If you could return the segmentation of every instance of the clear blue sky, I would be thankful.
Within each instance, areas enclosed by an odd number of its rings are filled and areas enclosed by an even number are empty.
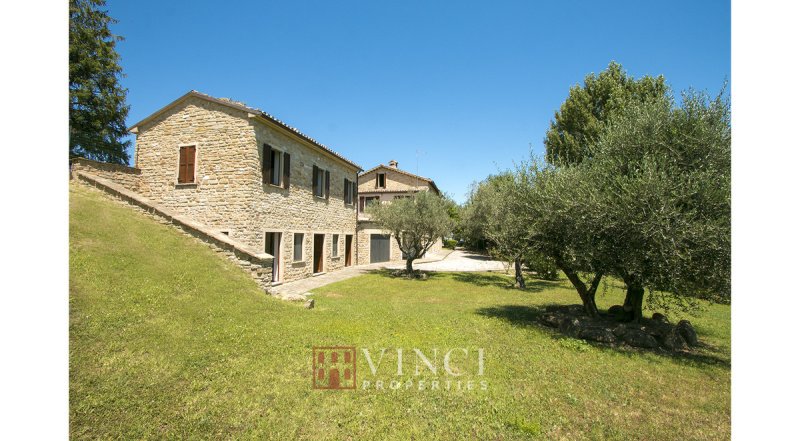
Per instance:
[[[112,30],[127,39],[118,45],[131,107],[127,123],[133,124],[193,88],[216,97],[231,97],[272,114],[367,168],[396,158],[403,169],[433,178],[441,189],[463,203],[470,184],[528,157],[529,145],[537,153],[543,153],[542,141],[550,120],[567,95],[570,86],[581,82],[586,74],[603,70],[613,59],[634,76],[663,74],[676,92],[691,87],[717,92],[730,76],[730,5],[729,1],[609,2],[585,1],[518,2],[346,1],[224,2],[134,1],[108,0],[109,13],[120,22]]]

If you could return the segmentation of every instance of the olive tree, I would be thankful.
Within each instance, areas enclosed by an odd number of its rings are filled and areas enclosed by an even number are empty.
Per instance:
[[[513,209],[514,187],[517,183],[514,176],[510,171],[496,175],[491,176],[477,185],[471,194],[467,206],[464,222],[471,226],[467,228],[483,238],[490,253],[508,262],[513,262],[515,273],[515,281],[518,287],[525,288],[525,282],[522,270],[522,257],[530,253],[530,243],[528,239],[528,230],[525,217],[517,210]]]
[[[595,189],[578,167],[555,168],[534,158],[529,164],[519,164],[514,174],[516,183],[510,209],[519,214],[527,228],[527,240],[531,250],[549,259],[563,272],[579,294],[586,313],[593,317],[599,315],[595,299],[598,288],[606,271],[593,246],[595,235],[594,227],[586,212],[588,202],[592,200]]]
[[[396,199],[390,203],[374,204],[368,208],[367,212],[375,223],[382,228],[391,232],[396,240],[406,262],[406,271],[409,278],[413,277],[413,261],[423,256],[436,241],[450,233],[453,223],[448,210],[450,205],[444,198],[432,192],[424,191],[413,194],[413,197]]]
[[[576,168],[594,189],[585,206],[592,237],[592,253],[610,273],[623,280],[627,289],[624,307],[636,321],[641,318],[644,292],[650,290],[650,306],[663,308],[671,301],[690,308],[693,299],[702,298],[725,301],[730,298],[730,145],[731,141],[730,104],[721,94],[715,100],[702,93],[685,93],[680,108],[661,101],[634,103],[609,125],[600,138],[593,159]]]

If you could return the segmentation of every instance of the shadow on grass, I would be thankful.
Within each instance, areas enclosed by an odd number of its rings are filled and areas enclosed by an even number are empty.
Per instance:
[[[713,346],[700,342],[698,346],[690,350],[678,351],[672,351],[662,348],[649,349],[637,348],[626,345],[607,344],[584,340],[580,341],[592,346],[616,351],[632,357],[644,353],[650,353],[681,361],[697,363],[707,365],[716,365],[730,368],[730,359],[725,357],[724,352]],[[544,331],[552,338],[556,340],[566,339],[575,340],[572,336],[562,333],[559,329],[546,326],[539,321],[541,317],[546,311],[547,307],[553,305],[564,306],[560,304],[549,304],[536,306],[516,305],[503,305],[476,309],[475,313],[485,317],[502,319],[517,327],[533,327]]]
[[[514,278],[506,275],[481,273],[461,272],[463,273],[454,273],[454,280],[465,283],[469,283],[478,286],[492,286],[507,289],[513,289],[525,292],[539,292],[551,288],[555,288],[560,285],[558,281],[550,281],[526,278],[526,289],[520,289],[516,287]]]

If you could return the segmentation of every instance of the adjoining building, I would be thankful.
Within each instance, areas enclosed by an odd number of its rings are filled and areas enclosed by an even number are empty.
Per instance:
[[[358,228],[357,232],[358,252],[358,264],[366,264],[402,260],[402,253],[396,241],[388,232],[381,229],[369,219],[366,209],[370,204],[379,203],[391,203],[394,199],[410,197],[416,192],[425,191],[433,191],[439,196],[441,193],[433,180],[400,169],[396,160],[390,160],[388,165],[381,164],[360,174],[358,178]],[[436,254],[442,250],[442,241],[440,237],[426,254]]]

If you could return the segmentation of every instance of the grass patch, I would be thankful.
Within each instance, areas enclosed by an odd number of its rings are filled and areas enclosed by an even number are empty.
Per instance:
[[[561,337],[532,323],[530,309],[553,303],[576,304],[577,296],[566,282],[529,281],[528,290],[509,289],[509,278],[501,274],[432,274],[428,280],[403,280],[377,272],[316,289],[317,308],[311,310],[267,297],[245,273],[204,246],[84,186],[70,186],[70,429],[75,438],[466,439],[728,439],[730,435],[730,364],[594,346]],[[376,356],[381,348],[406,348],[409,365],[400,380],[414,379],[410,348],[484,348],[486,390],[393,390],[319,391],[311,389],[311,346],[344,345],[368,348]],[[710,357],[730,362],[730,307],[714,304],[698,317],[690,317]],[[614,286],[598,299],[602,308],[621,302],[623,291]],[[389,357],[379,368],[379,375],[393,379]],[[359,381],[370,372],[364,357],[358,358]]]

